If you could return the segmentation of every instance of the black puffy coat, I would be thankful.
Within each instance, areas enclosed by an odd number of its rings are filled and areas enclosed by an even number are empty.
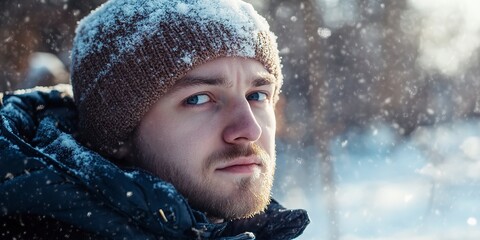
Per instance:
[[[146,172],[139,170],[125,170],[106,160],[98,154],[79,144],[75,139],[77,115],[68,84],[51,89],[35,90],[5,95],[0,103],[0,239],[195,239],[291,239],[301,234],[309,222],[308,216],[304,210],[286,210],[273,200],[265,212],[249,219],[237,220],[219,224],[210,223],[204,214],[191,208],[185,200],[172,185]]]

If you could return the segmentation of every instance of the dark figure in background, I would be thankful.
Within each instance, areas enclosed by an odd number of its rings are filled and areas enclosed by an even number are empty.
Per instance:
[[[71,85],[5,94],[0,111],[0,176],[5,176],[0,181],[0,238],[151,239],[290,239],[302,234],[309,221],[305,210],[287,210],[270,198],[275,166],[275,138],[276,124],[274,110],[282,83],[282,76],[276,40],[267,23],[250,5],[240,1],[154,0],[139,1],[111,0],[97,9],[79,23],[72,52]]]
[[[16,89],[21,89],[32,88],[36,86],[53,86],[59,84],[68,84],[69,80],[69,75],[65,68],[64,64],[54,54],[42,52],[36,52],[31,54],[29,58],[29,66],[27,70],[25,79],[21,82],[16,85]]]

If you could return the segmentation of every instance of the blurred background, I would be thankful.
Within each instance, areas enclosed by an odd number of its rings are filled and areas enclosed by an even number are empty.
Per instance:
[[[480,2],[475,0],[390,0],[249,0],[260,13],[265,16],[278,37],[285,78],[282,97],[278,105],[277,173],[273,196],[288,207],[308,209],[312,222],[300,239],[358,240],[363,239],[480,239],[479,225],[480,215],[480,109],[479,49],[480,45]],[[50,85],[69,82],[69,53],[77,21],[104,2],[100,0],[30,0],[26,1],[0,1],[0,92],[40,85]]]

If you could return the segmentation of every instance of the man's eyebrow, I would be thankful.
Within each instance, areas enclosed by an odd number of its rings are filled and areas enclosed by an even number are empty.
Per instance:
[[[193,86],[203,85],[222,86],[227,88],[232,86],[232,83],[228,81],[223,77],[191,77],[187,76],[182,78],[177,81],[169,92],[173,92],[186,87]],[[258,87],[262,86],[275,84],[275,77],[269,74],[266,74],[256,78],[252,81],[251,86],[254,87]]]
[[[210,78],[198,77],[183,77],[176,82],[170,91],[172,92],[180,89],[183,88],[191,86],[204,85],[224,86],[227,87],[231,86],[231,83],[227,82],[224,77],[214,77]]]
[[[252,86],[254,87],[258,87],[268,85],[274,85],[276,83],[275,78],[275,77],[269,74],[265,74],[260,77],[256,78],[253,82],[252,80]]]

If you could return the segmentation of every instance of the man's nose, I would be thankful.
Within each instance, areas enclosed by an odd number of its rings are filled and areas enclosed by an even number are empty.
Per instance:
[[[223,131],[223,137],[225,142],[232,144],[244,144],[257,141],[260,137],[262,133],[262,129],[257,120],[254,114],[248,101],[245,99],[244,101],[233,104],[227,112],[226,110],[226,116],[227,122]]]

